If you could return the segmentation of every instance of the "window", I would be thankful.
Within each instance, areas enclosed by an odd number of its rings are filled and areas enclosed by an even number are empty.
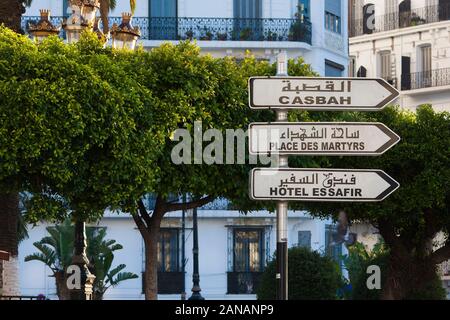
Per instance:
[[[167,228],[165,229],[161,229],[159,241],[157,245],[158,278],[158,294],[179,294],[184,291],[185,272],[181,272],[181,266],[179,254],[179,229]],[[145,272],[142,272],[142,292],[145,291],[146,284],[145,279]],[[143,251],[143,257],[145,254]],[[145,258],[143,262],[145,264]]]
[[[310,20],[310,0],[299,0],[299,8],[298,8],[301,14],[307,19],[304,20]]]
[[[261,18],[262,16],[262,0],[234,0],[234,17],[237,18]]]
[[[431,45],[426,45],[421,47],[420,48],[420,63],[421,63],[419,76],[421,87],[428,87],[432,85],[432,62],[431,49]]]
[[[341,1],[339,0],[326,0],[325,3],[325,29],[333,32],[340,33],[341,33]]]
[[[338,244],[334,242],[334,235],[337,231],[337,227],[334,225],[326,225],[325,230],[325,254],[340,264],[341,260],[342,252],[342,244]]]
[[[325,28],[330,31],[336,32],[337,33],[341,33],[341,26],[340,17],[328,12],[325,12]]]
[[[232,34],[232,39],[245,41],[250,40],[259,40],[264,38],[264,34],[262,18],[262,0],[234,0],[234,18],[233,22],[234,28]]]
[[[263,229],[234,229],[234,260],[233,270],[236,272],[261,272],[264,264],[263,243]]]
[[[326,59],[325,62],[325,76],[332,77],[341,77],[342,75],[342,73],[345,69],[345,67],[339,64],[332,61]]]
[[[268,236],[270,233],[264,233],[265,228],[239,228],[233,227],[229,229],[229,254],[233,255],[231,260],[229,255],[229,271],[227,274],[227,294],[254,294],[259,282],[264,268],[265,258],[265,248],[268,247],[270,240]]]
[[[161,272],[179,272],[179,235],[178,229],[161,229],[160,236],[157,249],[158,253],[158,270]]]
[[[150,35],[150,39],[155,40],[171,40],[176,39],[178,34],[177,15],[177,0],[150,0],[149,11],[150,20],[149,21],[150,28],[149,29]],[[179,36],[185,36],[183,34]]]
[[[359,77],[363,78],[367,77],[367,69],[363,66],[362,66],[358,69],[357,73],[357,77]]]
[[[380,52],[379,56],[380,60],[380,77],[388,81],[392,80],[391,67],[391,53],[388,51],[383,51],[385,52]]]
[[[151,17],[176,17],[177,15],[177,0],[151,0],[150,9]]]
[[[311,249],[311,231],[298,231],[298,245],[299,247],[303,247]]]

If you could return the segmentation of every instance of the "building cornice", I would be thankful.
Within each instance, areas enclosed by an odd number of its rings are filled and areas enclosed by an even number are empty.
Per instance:
[[[349,46],[357,44],[376,40],[380,40],[390,38],[416,34],[422,32],[427,32],[434,29],[448,29],[450,33],[450,21],[442,21],[438,22],[409,27],[405,28],[401,28],[393,30],[380,32],[354,37],[349,38]]]

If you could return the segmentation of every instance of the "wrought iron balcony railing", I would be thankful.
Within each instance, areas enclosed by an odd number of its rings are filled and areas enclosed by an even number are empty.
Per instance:
[[[450,5],[435,5],[425,7],[412,9],[407,11],[398,11],[382,15],[374,16],[374,24],[369,18],[368,20],[362,19],[352,19],[349,32],[351,37],[361,36],[362,35],[375,33],[426,24],[443,21],[450,20]]]
[[[132,22],[134,26],[139,26],[141,30],[141,40],[178,40],[195,39],[199,40],[240,41],[290,41],[303,42],[311,44],[312,24],[308,21],[302,21],[298,19],[282,19],[260,18],[256,19],[238,18],[207,18],[185,17],[174,18],[166,17],[135,17]],[[36,22],[41,18],[34,16],[24,16],[22,19],[22,28],[27,31],[29,22]],[[62,21],[63,17],[51,17],[51,22],[55,25],[60,25]],[[109,24],[120,23],[121,17],[109,17]],[[64,33],[62,30],[60,36],[64,37]]]
[[[438,69],[407,74],[402,74],[402,90],[411,90],[424,88],[450,85],[450,68],[441,68],[443,69]]]

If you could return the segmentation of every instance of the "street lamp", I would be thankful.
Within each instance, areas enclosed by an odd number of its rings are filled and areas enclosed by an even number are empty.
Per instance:
[[[112,44],[113,48],[134,50],[137,40],[141,35],[139,27],[133,27],[131,24],[132,14],[123,12],[122,15],[122,21],[120,25],[114,23],[111,29]]]
[[[69,4],[72,11],[72,15],[67,18],[63,20],[62,26],[66,33],[67,41],[69,43],[74,43],[78,41],[83,30],[87,28],[88,24],[86,20],[82,15],[83,1],[79,0],[69,0]]]
[[[91,300],[93,293],[93,287],[95,276],[90,272],[88,267],[89,263],[86,253],[86,249],[87,245],[86,240],[86,231],[85,222],[83,219],[77,218],[75,221],[75,228],[74,255],[72,259],[72,264],[78,267],[80,274],[80,286],[70,290],[70,296],[71,300]],[[71,16],[63,21],[63,28],[66,32],[67,39],[68,43],[74,43],[79,41],[82,32],[86,29],[90,29],[96,32],[100,38],[99,30],[95,30],[94,24],[96,23],[96,13],[99,8],[99,0],[69,0],[69,2],[72,12]]]
[[[91,300],[93,293],[93,284],[96,277],[88,270],[89,261],[86,254],[86,248],[87,246],[85,221],[81,218],[75,218],[74,245],[74,254],[72,260],[72,270],[79,274],[79,286],[70,289],[70,296],[71,300]],[[79,41],[81,34],[85,29],[89,29],[96,33],[98,37],[106,43],[108,36],[103,34],[99,27],[99,18],[95,16],[99,7],[99,0],[68,0],[72,13],[68,18],[63,20],[62,26],[66,33],[67,43],[74,43]],[[138,27],[131,27],[131,14],[125,12],[122,16],[122,22],[118,27],[115,23],[112,29],[113,41],[114,48],[123,48],[134,49],[137,40],[140,36],[140,31]],[[49,20],[50,14],[50,10],[40,10],[41,18],[39,22],[35,24],[30,24],[29,31],[32,36],[39,41],[52,34],[57,34],[61,31],[59,27],[54,27]]]
[[[199,263],[199,258],[198,235],[198,225],[197,212],[197,208],[194,208],[193,211],[193,260],[194,266],[193,275],[192,282],[193,280],[192,294],[189,300],[204,300],[200,293],[201,289],[200,286]]]
[[[33,37],[33,39],[39,42],[45,38],[52,35],[58,35],[60,31],[60,27],[57,27],[52,24],[50,20],[50,10],[40,9],[40,20],[36,23],[30,23],[28,27],[28,31]]]
[[[83,0],[82,3],[81,10],[81,14],[84,19],[89,26],[93,26],[93,25],[95,21],[97,10],[100,9],[100,4],[99,0]]]

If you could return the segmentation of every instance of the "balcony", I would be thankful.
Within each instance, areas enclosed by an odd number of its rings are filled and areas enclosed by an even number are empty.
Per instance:
[[[364,19],[352,19],[349,32],[351,38],[362,35],[394,30],[426,24],[437,22],[450,20],[450,6],[446,5],[435,6],[430,6],[419,8],[417,8],[402,12],[398,11],[382,15],[376,16],[375,15],[373,28],[368,25],[364,26]]]
[[[227,294],[255,294],[258,286],[260,282],[262,276],[262,272],[227,272]]]
[[[441,68],[443,69],[438,69],[427,71],[405,74],[402,75],[402,83],[401,90],[411,90],[450,85],[450,68]]]
[[[164,17],[162,18],[135,17],[132,21],[133,26],[139,26],[141,30],[141,40],[185,40],[189,39],[204,40],[208,41],[212,40],[223,41],[284,41],[303,42],[311,44],[312,27],[310,22],[296,19],[282,19],[260,18],[262,19],[214,18],[181,17],[177,18]],[[22,28],[27,31],[28,22],[36,22],[41,18],[36,16],[24,16],[22,19]],[[55,25],[61,25],[63,17],[51,17],[51,22]],[[109,17],[109,24],[120,23],[121,17]],[[63,30],[59,36],[64,37]]]

